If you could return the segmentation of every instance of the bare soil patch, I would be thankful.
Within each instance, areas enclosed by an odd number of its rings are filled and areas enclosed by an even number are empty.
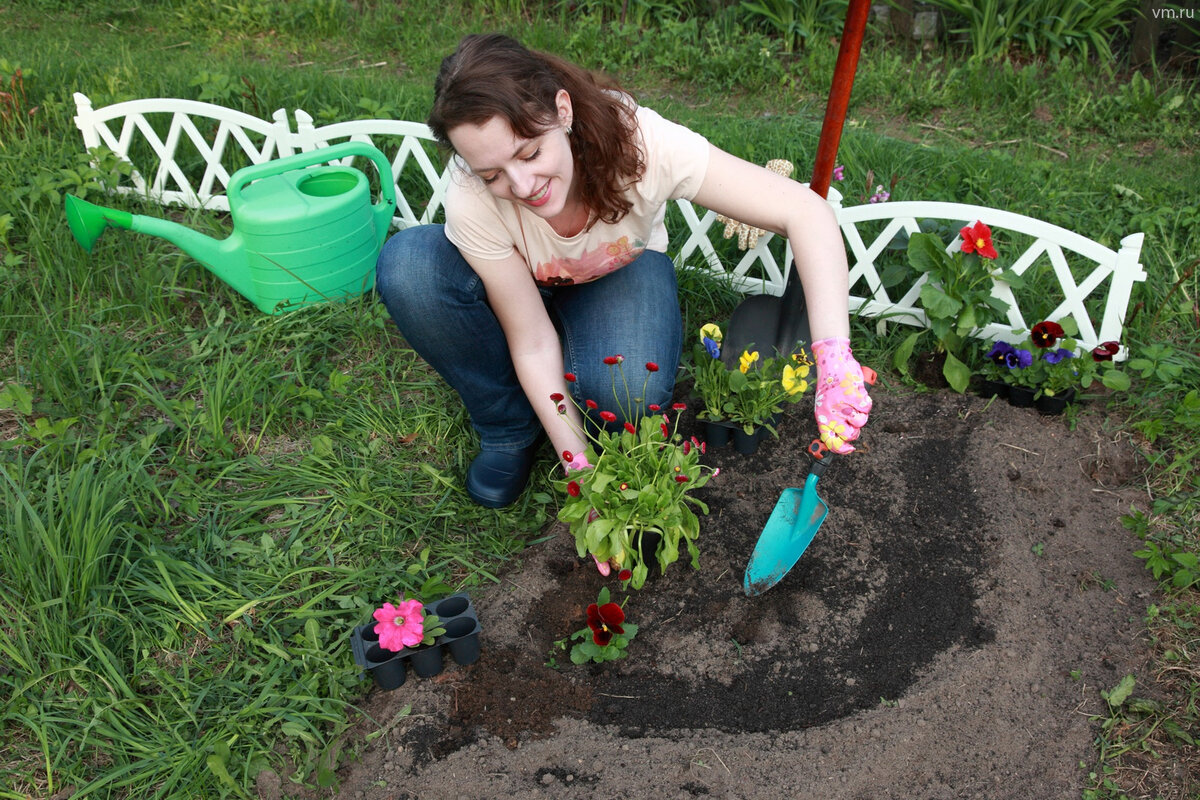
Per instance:
[[[1072,432],[1063,419],[946,392],[923,394],[875,389],[876,409],[857,455],[836,460],[819,483],[831,513],[806,555],[779,585],[755,599],[741,591],[746,560],[782,488],[802,485],[810,463],[803,447],[815,433],[807,409],[791,409],[780,434],[749,458],[726,448],[706,455],[722,472],[700,494],[712,510],[701,526],[702,570],[680,562],[627,599],[627,617],[642,626],[626,660],[599,667],[574,667],[562,651],[548,667],[555,642],[584,626],[584,610],[605,580],[578,558],[566,529],[530,550],[494,585],[471,594],[483,625],[481,661],[425,680],[414,677],[392,693],[372,690],[361,706],[371,719],[356,730],[360,759],[340,771],[340,796],[356,798],[903,798],[1076,798],[1085,784],[1096,727],[1089,717],[1104,708],[1099,692],[1145,664],[1146,647],[1137,639],[1154,584],[1132,552],[1136,543],[1118,521],[1140,497],[1133,483],[1143,465],[1130,439],[1110,432],[1102,410],[1085,408]],[[388,733],[367,744],[361,739],[380,724]]]

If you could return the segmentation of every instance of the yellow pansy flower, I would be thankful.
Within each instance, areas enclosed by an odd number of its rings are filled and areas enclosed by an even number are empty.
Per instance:
[[[744,351],[740,358],[739,368],[741,373],[745,374],[754,363],[758,360],[759,356],[758,351]]]
[[[722,342],[723,336],[721,329],[715,323],[706,323],[700,330],[700,334],[701,342],[706,337],[711,339],[718,344]]]
[[[798,368],[793,368],[790,364],[784,367],[782,379],[782,386],[787,392],[789,396],[806,391],[809,386],[806,379],[810,368],[806,365],[802,365]]]

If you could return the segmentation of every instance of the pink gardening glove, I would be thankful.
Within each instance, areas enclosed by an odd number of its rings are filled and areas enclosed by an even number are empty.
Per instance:
[[[867,422],[872,403],[865,386],[864,370],[853,357],[848,338],[830,338],[813,342],[811,347],[816,363],[817,374],[815,408],[815,415],[821,440],[830,451],[843,455],[855,451],[848,443],[858,438],[861,427]]]

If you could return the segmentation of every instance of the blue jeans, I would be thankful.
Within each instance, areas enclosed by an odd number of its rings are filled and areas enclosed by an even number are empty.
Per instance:
[[[444,234],[442,225],[423,225],[402,230],[389,238],[378,259],[376,288],[391,317],[411,347],[455,389],[464,402],[484,450],[516,450],[533,444],[542,428],[517,378],[503,331],[488,303],[483,282]],[[542,298],[562,341],[564,369],[578,378],[570,387],[580,405],[590,398],[618,415],[618,423],[642,416],[650,403],[666,407],[671,401],[682,345],[682,324],[673,262],[663,253],[646,250],[635,262],[590,283],[541,289]],[[619,369],[603,364],[604,357],[623,354],[629,402]],[[651,374],[644,368],[647,361],[656,363],[660,370]]]

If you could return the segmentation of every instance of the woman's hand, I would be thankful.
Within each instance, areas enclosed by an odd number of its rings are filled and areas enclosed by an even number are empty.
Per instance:
[[[837,337],[812,342],[811,348],[816,362],[817,373],[815,415],[821,440],[830,451],[843,455],[855,451],[848,443],[858,438],[861,428],[866,424],[872,403],[865,386],[864,370],[853,357],[848,339]]]
[[[569,476],[572,472],[591,468],[591,465],[583,452],[572,455],[569,451],[565,451],[563,464],[565,473]],[[599,573],[606,577],[611,574],[611,569],[616,566],[615,559],[607,563],[599,561],[593,553],[592,558]],[[589,522],[599,517],[598,513],[594,509],[589,512]]]

